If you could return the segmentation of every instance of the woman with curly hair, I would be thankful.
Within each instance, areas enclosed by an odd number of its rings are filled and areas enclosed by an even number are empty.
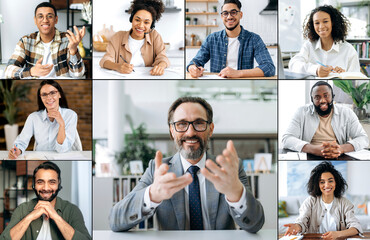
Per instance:
[[[283,226],[288,227],[285,235],[301,233],[322,233],[322,238],[332,240],[341,237],[346,237],[355,235],[363,232],[360,223],[354,215],[354,206],[350,201],[343,197],[344,192],[348,186],[345,180],[342,176],[340,172],[336,170],[330,162],[326,161],[316,166],[311,172],[310,178],[307,184],[307,190],[310,195],[302,204],[299,211],[300,213],[294,224],[287,224]]]
[[[132,24],[130,31],[120,31],[113,35],[107,48],[106,53],[100,61],[100,66],[104,68],[114,70],[121,73],[128,74],[134,71],[134,67],[153,67],[150,72],[151,75],[163,75],[165,68],[169,67],[170,64],[165,52],[165,47],[162,39],[158,32],[155,29],[155,23],[160,19],[162,14],[164,11],[164,3],[160,0],[134,0],[132,3],[128,12],[131,14],[129,19]]]
[[[290,60],[289,65],[289,69],[294,72],[298,72],[305,73],[321,77],[327,77],[331,71],[339,73],[344,72],[360,72],[360,66],[357,52],[355,50],[352,45],[345,41],[345,37],[347,36],[350,24],[346,17],[339,11],[330,5],[323,5],[325,6],[320,6],[311,11],[307,21],[304,25],[304,38],[308,40],[303,45],[299,53]]]

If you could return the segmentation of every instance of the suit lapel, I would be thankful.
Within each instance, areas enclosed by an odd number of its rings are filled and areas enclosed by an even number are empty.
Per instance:
[[[185,195],[184,190],[180,190],[172,196],[171,200],[177,221],[179,230],[184,230],[185,228],[185,220],[186,216],[185,211]],[[169,171],[175,173],[177,177],[182,176],[184,172],[183,168],[181,163],[180,154],[178,153],[174,155],[174,157],[170,160],[169,165],[170,168]]]
[[[211,229],[216,229],[216,221],[218,209],[220,194],[215,188],[212,182],[211,182],[206,179],[205,180],[206,190],[207,206],[209,215],[210,225]],[[214,157],[209,155],[207,155],[207,159],[212,159],[214,162]]]

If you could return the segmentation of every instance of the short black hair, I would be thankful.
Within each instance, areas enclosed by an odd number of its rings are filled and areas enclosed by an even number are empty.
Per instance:
[[[239,9],[240,10],[242,6],[241,2],[238,0],[225,0],[221,8],[222,11],[223,6],[226,4],[231,4],[229,3],[233,4],[236,4]]]
[[[331,34],[335,43],[337,42],[344,41],[348,33],[350,27],[350,23],[346,17],[337,9],[330,5],[324,5],[316,8],[311,11],[310,15],[307,16],[305,22],[303,26],[303,32],[304,38],[308,39],[312,42],[317,41],[320,37],[316,32],[314,28],[313,18],[314,14],[321,11],[329,14],[331,19],[332,25],[332,30]]]
[[[33,183],[35,183],[36,179],[35,180],[36,174],[40,169],[50,170],[54,170],[57,173],[58,177],[59,184],[61,181],[61,173],[60,169],[55,163],[48,161],[43,163],[42,163],[37,167],[34,169],[33,176]]]
[[[57,12],[55,6],[49,2],[43,2],[39,4],[38,4],[35,9],[35,17],[36,15],[37,9],[43,7],[48,7],[53,9],[54,11],[55,16],[57,16]]]
[[[43,103],[41,98],[40,93],[41,88],[45,85],[50,85],[56,88],[60,94],[61,97],[59,101],[59,106],[63,108],[68,108],[68,103],[62,88],[61,87],[56,81],[52,80],[43,80],[40,84],[37,93],[38,111],[43,110],[45,109],[45,105]]]
[[[312,87],[310,93],[311,99],[312,97],[312,93],[314,88],[318,86],[322,86],[323,85],[328,86],[331,91],[332,98],[334,98],[333,90],[332,86],[327,82],[325,81],[319,81],[315,83]]]
[[[165,9],[165,5],[163,4],[162,0],[134,0],[131,5],[128,11],[131,15],[130,16],[129,21],[132,22],[134,15],[140,10],[145,10],[151,13],[153,21],[152,20],[151,28],[155,28],[155,23],[157,20],[158,22],[161,17]]]
[[[323,173],[327,172],[331,173],[334,177],[336,185],[335,188],[334,192],[334,196],[338,198],[342,197],[348,187],[346,181],[343,177],[341,173],[335,169],[331,162],[327,161],[324,161],[315,167],[311,172],[310,178],[307,184],[307,193],[314,197],[321,196],[322,194],[319,185],[320,180]]]

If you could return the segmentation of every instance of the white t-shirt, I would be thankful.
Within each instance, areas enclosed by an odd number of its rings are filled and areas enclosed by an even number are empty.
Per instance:
[[[321,199],[321,203],[326,210],[319,229],[320,233],[325,233],[329,231],[337,231],[334,217],[330,214],[330,211],[332,207],[333,203],[333,200],[332,202],[328,204],[326,203]]]
[[[132,54],[132,56],[130,64],[132,64],[136,67],[145,67],[145,63],[143,58],[141,54],[141,47],[143,46],[145,39],[139,40],[133,39],[130,35],[128,41],[129,48]]]
[[[53,64],[52,59],[50,48],[51,45],[53,41],[46,43],[42,42],[42,43],[44,47],[44,53],[43,58],[42,65],[49,64]],[[50,71],[48,75],[44,76],[45,78],[56,77],[56,73],[53,66],[52,71]]]
[[[43,216],[43,223],[37,238],[36,240],[52,240],[50,229],[50,223],[48,218],[47,221],[44,214]]]
[[[226,65],[236,70],[238,69],[238,58],[240,43],[238,39],[238,37],[234,38],[232,38],[228,37],[228,47],[227,60]]]

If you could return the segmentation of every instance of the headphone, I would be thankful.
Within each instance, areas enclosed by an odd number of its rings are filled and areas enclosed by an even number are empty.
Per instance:
[[[155,21],[154,18],[150,27],[151,31],[148,32],[148,33],[144,33],[144,34],[148,34],[149,33],[152,32],[152,31],[155,27]],[[135,15],[137,11],[134,12],[134,10],[131,14],[129,19],[130,23],[132,23],[134,15]],[[138,12],[140,10],[139,8]]]

